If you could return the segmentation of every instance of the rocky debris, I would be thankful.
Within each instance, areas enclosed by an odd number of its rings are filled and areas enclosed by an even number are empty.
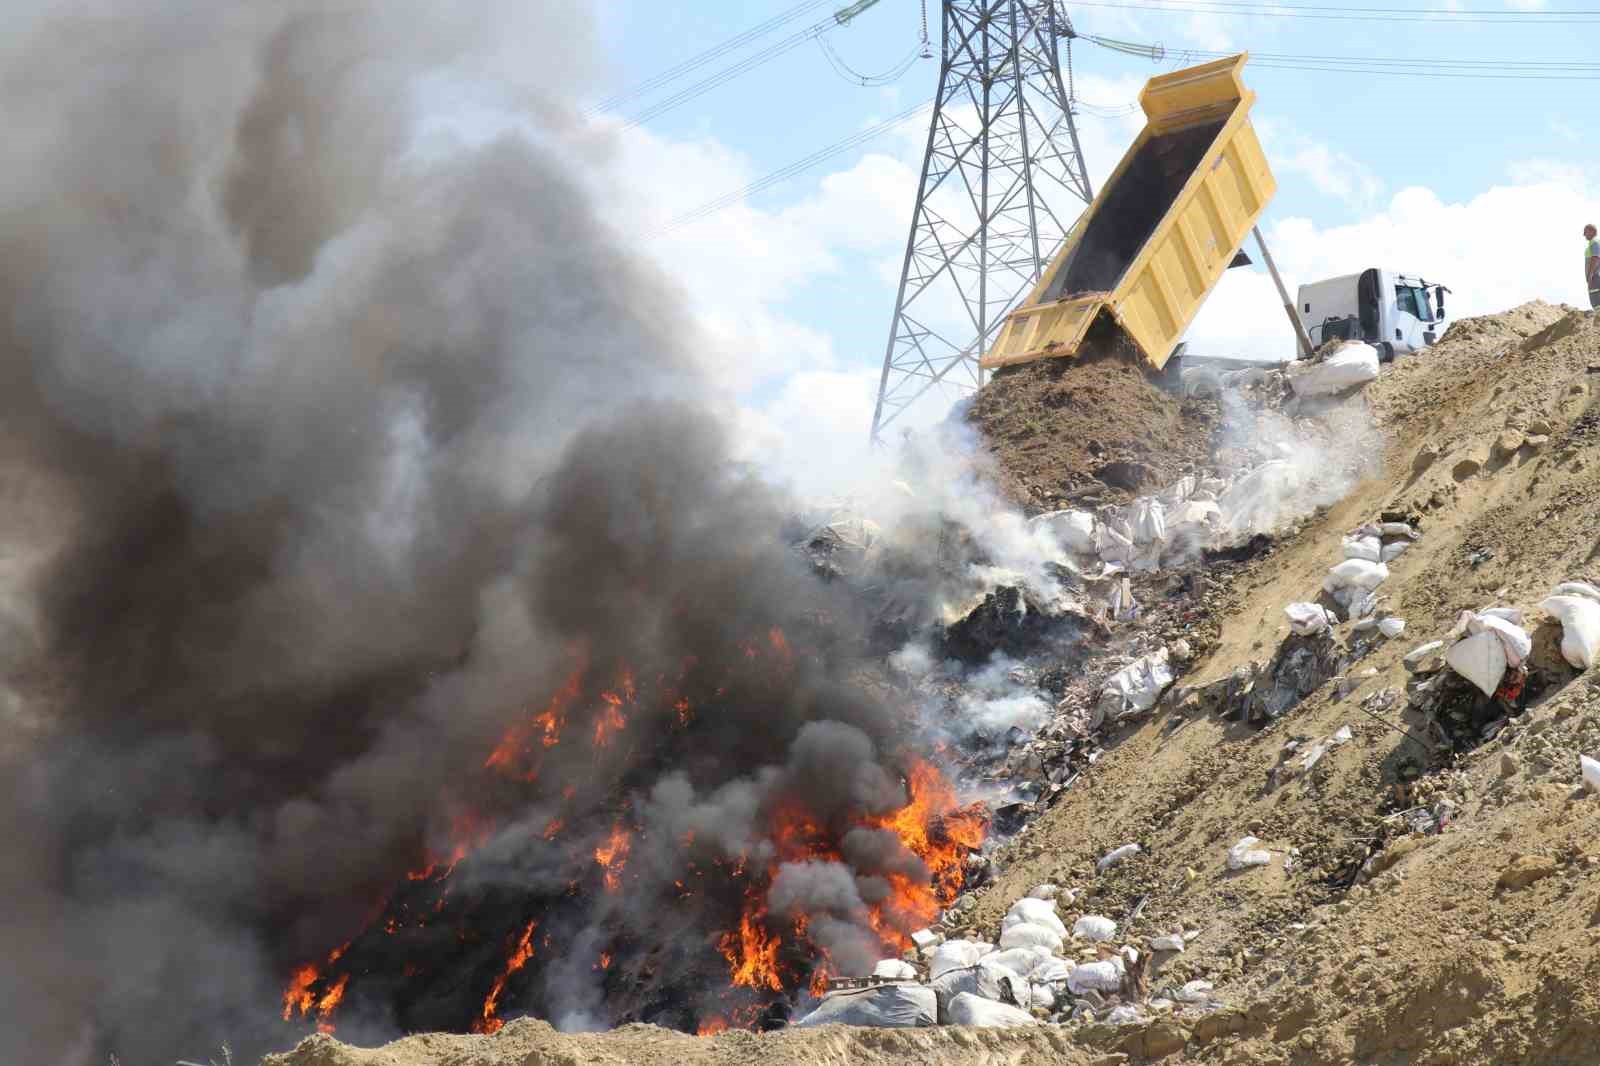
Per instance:
[[[1287,635],[1268,664],[1252,663],[1238,669],[1228,678],[1223,697],[1228,715],[1258,725],[1264,725],[1280,717],[1328,681],[1344,672],[1348,659],[1344,646],[1337,641],[1330,630],[1325,629],[1310,636]]]
[[[1558,868],[1556,860],[1543,856],[1521,855],[1514,857],[1500,875],[1497,884],[1500,889],[1506,891],[1515,891],[1529,886],[1556,873]]]
[[[971,664],[983,663],[997,652],[1014,657],[1021,657],[1050,645],[1077,641],[1087,634],[1104,635],[1104,628],[1088,615],[1058,600],[1052,602],[1020,585],[1003,585],[986,593],[981,601],[957,621],[945,627],[942,636],[942,649],[947,656]]]

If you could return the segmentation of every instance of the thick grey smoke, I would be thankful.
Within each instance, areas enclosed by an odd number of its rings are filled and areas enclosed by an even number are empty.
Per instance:
[[[763,807],[802,794],[824,820],[894,808],[904,789],[882,765],[890,726],[880,709],[835,681],[817,655],[775,687],[753,668],[703,682],[722,718],[674,748],[670,705],[636,715],[630,744],[557,756],[534,796],[475,795],[465,783],[507,728],[559,689],[577,654],[607,678],[625,663],[645,677],[700,671],[747,636],[816,617],[847,642],[848,610],[803,577],[776,534],[784,503],[731,465],[720,432],[694,404],[693,339],[671,285],[640,266],[558,161],[567,119],[559,93],[582,72],[588,28],[579,3],[119,3],[11,5],[0,61],[8,155],[0,187],[0,474],[8,555],[0,572],[1,830],[14,845],[1,875],[0,1062],[141,1064],[202,1057],[226,1039],[244,1054],[295,1037],[276,1017],[285,973],[359,931],[420,854],[446,855],[466,814],[503,815],[469,878],[482,891],[559,892],[583,869],[618,800],[700,834],[708,859],[758,851]],[[537,132],[467,146],[423,138],[433,100],[463,81],[492,86]],[[549,1012],[605,1021],[603,991],[555,969]],[[852,842],[866,891],[916,860],[865,837]],[[687,858],[669,833],[639,843],[634,876],[681,874]],[[401,1023],[371,995],[353,1033],[390,1034]],[[600,949],[597,918],[571,919],[568,955]],[[617,920],[671,938],[658,899]],[[578,840],[550,839],[547,822],[576,809]],[[464,948],[492,971],[505,948],[493,938]],[[690,928],[676,950],[703,949],[708,929]],[[827,921],[861,932],[847,900]]]

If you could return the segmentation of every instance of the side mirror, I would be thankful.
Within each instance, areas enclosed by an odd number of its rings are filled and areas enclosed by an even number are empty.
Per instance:
[[[1443,285],[1436,286],[1435,297],[1437,318],[1442,319],[1445,317],[1445,300],[1444,298],[1446,290]]]

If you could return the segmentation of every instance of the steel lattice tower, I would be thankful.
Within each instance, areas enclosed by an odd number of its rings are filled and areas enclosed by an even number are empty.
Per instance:
[[[1092,195],[1073,117],[1070,75],[1070,22],[1054,0],[943,0],[940,78],[872,426],[872,439],[929,389],[973,390],[982,384],[980,359],[1013,305],[1030,291]],[[1068,81],[1063,84],[1057,44],[1068,39]]]

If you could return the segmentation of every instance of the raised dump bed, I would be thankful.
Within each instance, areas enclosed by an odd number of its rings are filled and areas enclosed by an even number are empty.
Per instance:
[[[1163,368],[1182,335],[1260,217],[1276,185],[1248,116],[1256,95],[1244,87],[1240,75],[1248,55],[1240,55],[1150,79],[1139,98],[1148,122],[1026,301],[1008,319],[980,365],[992,369],[1040,359],[1075,355],[1097,322],[1120,328],[1155,370]]]

